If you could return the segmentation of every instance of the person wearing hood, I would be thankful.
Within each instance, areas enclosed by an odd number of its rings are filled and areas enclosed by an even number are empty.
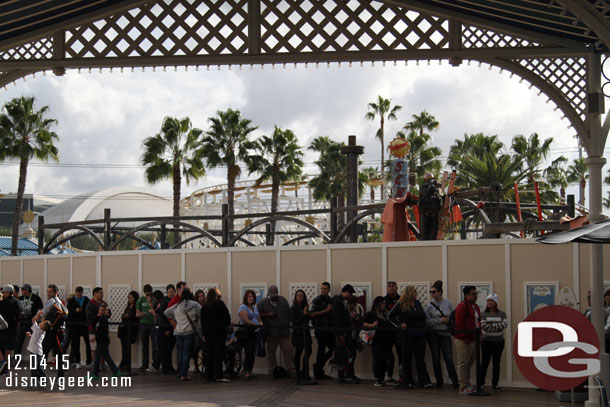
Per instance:
[[[178,370],[179,375],[182,381],[192,380],[187,376],[189,367],[195,335],[201,335],[200,322],[200,312],[201,308],[200,304],[193,300],[193,296],[189,288],[184,288],[179,302],[164,311],[166,317],[174,319],[176,323],[174,334],[176,338],[177,348]]]
[[[363,321],[363,327],[367,329],[375,329],[375,333],[371,344],[373,357],[373,371],[374,375],[377,380],[374,385],[379,387],[387,384],[384,380],[386,371],[388,371],[388,365],[394,363],[394,356],[392,350],[392,345],[394,341],[394,331],[391,330],[392,326],[387,319],[388,312],[386,308],[386,298],[379,296],[374,299],[371,311],[365,314]]]

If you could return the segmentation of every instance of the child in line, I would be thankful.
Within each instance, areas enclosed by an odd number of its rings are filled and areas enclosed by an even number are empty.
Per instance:
[[[110,342],[108,322],[109,313],[108,308],[106,303],[102,303],[99,308],[99,310],[94,321],[94,326],[95,338],[97,345],[97,349],[95,354],[92,379],[96,380],[99,379],[100,363],[100,358],[103,357],[113,373],[114,378],[122,375],[121,374],[113,360],[109,352],[109,344]]]
[[[39,310],[32,319],[31,333],[27,331],[26,335],[31,338],[26,349],[30,352],[30,357],[34,359],[34,363],[30,365],[36,366],[36,369],[31,369],[31,377],[41,378],[46,376],[43,367],[42,369],[43,353],[43,348],[42,344],[45,337],[46,332],[50,330],[52,324],[47,320],[38,321],[43,314],[43,310]]]

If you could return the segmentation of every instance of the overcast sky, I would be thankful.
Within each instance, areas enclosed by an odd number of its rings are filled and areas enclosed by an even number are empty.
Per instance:
[[[431,67],[424,62],[417,67],[414,63],[384,66],[380,63],[360,65],[304,66],[270,67],[205,69],[157,69],[114,71],[68,71],[64,77],[37,74],[0,90],[0,103],[22,95],[36,97],[37,106],[49,105],[49,116],[58,120],[55,130],[60,138],[59,146],[61,164],[83,164],[77,167],[62,167],[30,165],[26,192],[63,199],[80,193],[120,185],[147,186],[140,163],[142,140],[158,132],[164,116],[190,117],[194,125],[205,130],[209,127],[208,118],[218,110],[238,109],[259,128],[254,135],[269,134],[274,125],[294,130],[302,146],[306,148],[315,137],[327,135],[338,141],[347,141],[347,135],[357,134],[359,144],[365,146],[364,165],[378,165],[381,147],[374,136],[379,123],[364,120],[368,103],[381,95],[402,106],[397,121],[387,123],[385,139],[390,140],[412,116],[426,109],[441,123],[439,129],[433,133],[434,144],[441,148],[445,158],[451,144],[466,133],[482,132],[489,135],[497,134],[508,146],[513,135],[537,133],[543,138],[554,137],[550,160],[562,154],[571,159],[577,157],[577,142],[567,120],[560,120],[564,114],[534,88],[528,89],[529,84],[495,68],[462,65],[458,68],[432,63]],[[225,171],[211,170],[205,178],[183,187],[183,197],[204,186],[225,183]],[[17,191],[17,165],[1,165],[0,189],[3,193]],[[315,156],[305,149],[306,173],[315,173]],[[166,196],[171,196],[171,182],[165,181],[152,187]],[[112,168],[90,168],[90,164],[117,165]]]

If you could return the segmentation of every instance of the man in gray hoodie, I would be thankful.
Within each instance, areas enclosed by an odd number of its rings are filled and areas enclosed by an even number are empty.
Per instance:
[[[258,310],[263,322],[263,327],[267,343],[267,355],[269,372],[271,375],[277,366],[276,351],[279,345],[282,352],[288,373],[290,377],[295,377],[294,366],[294,350],[291,343],[289,326],[290,322],[290,307],[288,302],[285,297],[279,295],[278,286],[271,285],[268,291],[268,295],[265,299],[261,300],[257,306]]]

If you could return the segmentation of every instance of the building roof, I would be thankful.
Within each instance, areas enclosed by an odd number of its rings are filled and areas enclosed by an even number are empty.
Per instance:
[[[22,237],[18,239],[18,256],[33,256],[38,255],[38,245],[36,241],[32,239]],[[11,255],[11,248],[12,238],[9,236],[0,236],[0,257],[9,256]],[[50,254],[54,254],[75,253],[76,251],[72,249],[63,247],[61,248],[57,248],[52,250]]]
[[[51,224],[89,220],[104,219],[104,208],[110,208],[112,218],[147,217],[172,216],[172,201],[161,195],[149,189],[129,186],[109,188],[85,193],[73,197],[41,213],[44,218],[45,224]],[[35,219],[32,226],[37,227],[37,219]]]

